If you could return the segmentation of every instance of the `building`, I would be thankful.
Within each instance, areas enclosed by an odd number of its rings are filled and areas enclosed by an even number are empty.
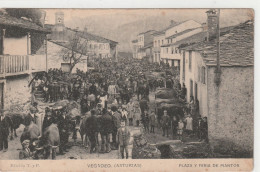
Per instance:
[[[84,71],[88,68],[86,67],[81,67],[87,65],[96,58],[113,58],[117,59],[118,51],[117,53],[117,48],[118,42],[113,41],[90,33],[87,30],[87,28],[84,28],[84,30],[74,29],[69,28],[64,25],[64,13],[62,12],[56,12],[55,15],[55,24],[53,25],[46,25],[46,26],[51,32],[50,36],[48,34],[48,39],[51,45],[56,44],[56,46],[57,50],[55,54],[55,50],[51,47],[52,50],[50,58],[50,61],[57,60],[58,55],[59,57],[59,66],[56,67],[61,67],[61,64],[68,64],[68,61],[64,60],[63,56],[64,54],[59,52],[60,51],[62,47],[58,47],[61,46],[65,47],[69,49],[70,49],[70,45],[71,43],[75,38],[80,39],[80,43],[84,46],[84,50],[81,51],[83,52],[77,52],[84,55],[87,59],[80,62],[75,68],[78,68]],[[48,67],[51,68],[51,66]],[[86,63],[84,64],[81,63]]]
[[[171,28],[176,25],[176,21],[175,23],[172,19],[170,22],[170,25],[166,28],[160,31],[154,33],[153,36],[154,40],[153,38],[154,45],[153,43],[153,55],[154,59],[153,61],[157,63],[160,63],[161,59],[161,46],[166,44],[165,34],[166,30],[169,30],[167,29]]]
[[[157,32],[154,30],[148,30],[150,31],[143,32],[138,34],[137,44],[138,48],[137,53],[137,59],[143,59],[146,55],[147,57],[146,51],[148,50],[146,50],[153,41],[153,33]]]
[[[243,152],[243,156],[249,155],[251,158],[253,154],[253,143],[254,139],[253,135],[254,97],[254,26],[252,21],[248,21],[237,26],[222,29],[220,33],[220,71],[217,70],[217,47],[216,36],[217,30],[212,27],[216,27],[217,16],[215,10],[208,11],[208,28],[213,28],[215,32],[209,30],[206,35],[207,40],[202,41],[181,47],[182,54],[184,59],[181,63],[181,81],[186,84],[187,92],[187,101],[190,101],[190,95],[199,100],[200,115],[208,118],[208,134],[210,143],[213,149],[217,152],[218,149],[232,145],[229,149],[234,149],[233,151]]]
[[[31,91],[29,84],[31,80],[35,74],[41,72],[45,72],[47,69],[46,36],[49,32],[44,27],[45,14],[43,10],[41,14],[40,24],[37,24],[29,19],[25,18],[18,18],[10,16],[6,13],[2,13],[0,16],[0,29],[1,33],[0,42],[0,109],[14,109],[18,110],[23,107],[26,103],[30,101],[31,95],[30,93]]]
[[[160,57],[163,62],[169,64],[169,66],[174,66],[180,68],[181,55],[179,50],[177,46],[175,44],[176,42],[191,36],[195,34],[199,33],[203,31],[203,28],[201,24],[197,22],[192,20],[188,20],[174,25],[166,30],[165,29],[164,40],[165,41],[161,42],[161,48]]]
[[[133,46],[131,47],[132,49],[133,58],[137,58],[138,48],[138,40],[136,39],[137,40],[132,40],[131,44],[132,43],[131,45]]]

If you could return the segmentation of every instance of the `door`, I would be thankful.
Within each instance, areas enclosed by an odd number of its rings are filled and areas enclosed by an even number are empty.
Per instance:
[[[0,110],[4,108],[4,83],[0,83]]]
[[[193,80],[190,80],[190,96],[193,96]]]
[[[197,88],[197,84],[196,82],[194,86],[195,88],[195,94],[194,101],[197,100],[197,90],[198,92]]]

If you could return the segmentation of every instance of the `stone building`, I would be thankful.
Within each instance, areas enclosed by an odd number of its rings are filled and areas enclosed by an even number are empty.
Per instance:
[[[165,30],[164,38],[164,42],[161,43],[160,58],[164,63],[168,63],[170,67],[171,66],[174,66],[180,68],[181,55],[179,50],[177,46],[176,47],[176,42],[191,36],[195,34],[199,33],[203,31],[203,28],[201,24],[197,22],[192,20],[188,20],[180,23],[178,23],[170,27]]]
[[[190,101],[190,95],[199,100],[200,113],[202,117],[208,117],[208,135],[210,143],[214,151],[218,152],[226,147],[228,152],[239,153],[238,157],[252,157],[253,153],[253,143],[254,139],[253,134],[254,124],[254,26],[251,20],[233,27],[221,29],[220,34],[220,72],[216,70],[217,66],[217,49],[216,34],[217,30],[212,27],[216,27],[216,19],[217,15],[212,11],[208,13],[208,27],[213,29],[206,34],[207,40],[202,41],[181,47],[182,52],[181,71],[181,82],[185,83],[187,90],[187,101]]]
[[[118,42],[117,42],[89,33],[86,27],[84,30],[74,29],[69,28],[65,26],[64,21],[64,13],[62,12],[56,12],[55,15],[55,23],[56,24],[52,25],[49,24],[45,26],[50,30],[51,34],[48,35],[48,39],[51,43],[49,44],[55,43],[56,47],[62,45],[69,49],[69,45],[74,38],[76,37],[80,37],[80,40],[83,45],[84,43],[84,50],[83,54],[87,57],[87,61],[84,60],[83,59],[82,63],[86,63],[87,62],[87,64],[78,64],[77,67],[82,70],[86,70],[86,67],[83,65],[89,65],[93,59],[98,58],[113,58],[117,59],[118,51],[117,53],[117,48]],[[52,60],[57,59],[56,57],[60,54],[59,65],[69,63],[65,61],[63,61],[62,52],[61,54],[59,50],[58,52],[57,50],[56,55],[50,57],[51,62]],[[55,54],[53,51],[52,54]]]
[[[147,46],[148,48],[153,41],[153,34],[157,31],[153,30],[148,30],[150,31],[143,32],[138,34],[137,37],[138,38],[137,41],[137,47],[138,45],[137,54],[137,59],[142,59],[146,56],[147,56],[146,52],[147,50]],[[150,56],[149,54],[148,56]]]
[[[6,13],[2,13],[0,16],[0,29],[1,33],[0,42],[0,109],[4,108],[8,110],[19,107],[18,109],[23,107],[25,103],[30,102],[31,93],[30,95],[31,89],[29,85],[32,78],[36,73],[43,72],[47,70],[46,61],[47,63],[46,42],[46,36],[49,32],[44,27],[43,29],[44,23],[45,14],[42,10],[41,24],[37,24],[31,20],[26,18],[18,18],[10,16]]]

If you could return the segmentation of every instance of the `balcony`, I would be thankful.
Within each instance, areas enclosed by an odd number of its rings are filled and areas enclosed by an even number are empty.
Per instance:
[[[26,55],[1,55],[0,58],[0,77],[10,76],[12,75],[16,75],[25,74],[29,72],[29,57]]]
[[[32,72],[46,71],[46,56],[44,55],[0,55],[0,77],[5,78],[3,77],[9,76],[13,76],[17,75],[28,74]]]

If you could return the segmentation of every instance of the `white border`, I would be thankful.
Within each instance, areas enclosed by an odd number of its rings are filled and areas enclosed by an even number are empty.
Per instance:
[[[260,159],[259,161],[260,152],[259,148],[260,142],[260,134],[259,112],[260,102],[259,97],[259,93],[260,83],[258,74],[260,73],[259,64],[259,58],[260,56],[258,47],[260,46],[259,40],[260,36],[258,30],[260,29],[259,20],[258,22],[260,11],[260,1],[256,0],[55,0],[0,0],[0,7],[5,8],[9,7],[10,8],[254,8],[255,12],[255,102],[254,100],[255,108],[255,126],[254,135],[255,141],[254,158],[255,166],[254,171],[260,171]]]

